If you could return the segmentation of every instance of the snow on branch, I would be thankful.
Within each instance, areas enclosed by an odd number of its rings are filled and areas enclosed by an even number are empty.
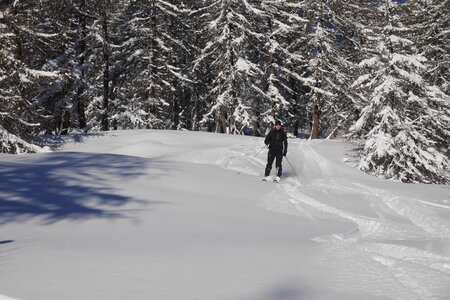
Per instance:
[[[415,83],[415,84],[419,85],[423,84],[423,78],[418,73],[414,72],[409,72],[403,69],[397,68],[399,67],[394,66],[395,70],[399,73],[399,75],[411,82]]]
[[[47,147],[42,148],[38,146],[31,144],[27,142],[15,135],[10,133],[0,124],[0,153],[6,153],[17,154],[30,152],[41,153],[48,152],[52,151]]]
[[[212,8],[215,8],[220,6],[222,2],[222,0],[216,0],[209,5],[204,7],[202,7],[196,10],[191,11],[190,15],[197,14],[205,12],[207,12],[211,11]]]
[[[192,83],[194,83],[194,81],[185,76],[181,73],[180,72],[176,72],[175,68],[171,66],[168,66],[168,69],[170,73],[174,75],[174,76],[182,81]]]
[[[404,38],[399,37],[394,35],[390,35],[388,38],[389,41],[394,44],[398,44],[402,46],[406,46],[414,44],[413,43],[411,40]]]
[[[25,70],[27,74],[28,74],[34,77],[53,77],[51,78],[57,77],[59,76],[59,72],[55,71],[53,72],[43,71],[26,68]]]
[[[249,11],[258,16],[266,16],[266,13],[263,11],[256,8],[250,4],[249,4],[247,0],[241,0],[244,4],[248,11]]]
[[[177,6],[165,1],[159,0],[158,3],[158,7],[163,10],[167,11],[164,7],[164,6],[167,7],[171,9],[171,13],[174,12],[176,12],[180,14],[190,14],[194,12],[190,9],[181,8],[177,7]],[[173,15],[177,16],[177,14],[175,14]]]
[[[420,55],[409,55],[394,53],[390,62],[390,64],[402,63],[404,64],[411,65],[417,68],[423,69],[426,67],[423,63],[427,61],[427,60],[424,56]]]
[[[370,58],[361,60],[361,62],[357,65],[362,68],[365,67],[372,67],[378,65],[378,66],[382,64],[377,56],[375,56]]]
[[[17,26],[17,28],[18,28],[24,32],[26,32],[30,34],[35,36],[47,38],[59,36],[59,34],[58,33],[50,34],[38,32],[31,30],[23,26]]]

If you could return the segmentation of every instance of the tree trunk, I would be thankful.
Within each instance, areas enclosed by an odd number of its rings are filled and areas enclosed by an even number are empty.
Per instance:
[[[316,91],[316,102],[314,106],[313,119],[313,128],[311,136],[311,139],[317,139],[319,136],[320,113],[321,92]],[[321,65],[322,63],[320,58],[316,71],[316,87],[319,88],[321,87],[320,78],[321,80]],[[323,28],[322,22],[323,18],[324,4],[321,0],[319,4],[318,21],[318,26]],[[316,55],[320,55],[324,52],[324,48],[321,43],[318,46],[318,52]]]
[[[216,133],[228,133],[227,130],[228,126],[226,125],[228,124],[227,119],[226,113],[224,108],[221,108],[217,115],[216,122]]]
[[[174,98],[172,108],[172,129],[177,130],[180,123],[180,111],[182,110],[179,105],[178,100],[175,96]]]
[[[81,96],[85,89],[84,81],[85,77],[85,73],[83,69],[83,66],[85,62],[86,39],[86,17],[80,12],[79,19],[81,29],[79,45],[77,53],[80,57],[79,63],[78,65],[81,70],[81,82],[78,87],[77,92],[76,107],[78,119],[78,125],[80,129],[86,128],[87,124],[86,119],[85,104]],[[81,1],[79,10],[82,11],[85,5],[85,0]]]
[[[313,129],[311,139],[317,139],[319,135],[320,112],[321,92],[316,92],[316,103],[314,107],[313,125]]]
[[[62,122],[61,127],[61,135],[67,135],[70,125],[70,115],[66,110],[61,117]]]
[[[275,77],[276,71],[274,64],[274,54],[271,49],[269,49],[268,54],[269,77],[269,80],[267,86],[267,93],[271,84],[270,79],[271,81],[270,76],[271,76]],[[272,101],[271,113],[272,117],[276,120],[279,119],[280,115],[280,106],[274,101],[273,100],[275,99],[271,99]],[[268,17],[268,30],[270,36],[273,32],[273,28],[272,17]]]
[[[103,80],[103,109],[101,119],[102,131],[109,131],[108,117],[109,95],[109,54],[108,39],[109,41],[108,30],[106,0],[104,0],[103,17],[103,31],[104,35],[103,56],[104,67]]]

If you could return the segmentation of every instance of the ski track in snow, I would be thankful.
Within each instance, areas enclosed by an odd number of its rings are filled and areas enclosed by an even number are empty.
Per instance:
[[[366,183],[358,182],[359,171],[350,167],[337,164],[319,153],[306,140],[291,144],[288,158],[296,157],[294,164],[297,173],[305,182],[300,182],[295,176],[287,162],[283,162],[284,172],[290,177],[283,179],[281,183],[274,185],[274,190],[263,199],[264,206],[268,209],[309,219],[319,225],[321,219],[340,219],[354,224],[354,230],[313,238],[314,241],[322,244],[322,252],[315,258],[325,265],[333,266],[340,271],[332,287],[345,292],[369,292],[373,295],[399,299],[450,299],[450,220],[436,213],[432,208],[450,209],[450,206],[443,205],[404,196]],[[255,144],[251,146],[245,145],[219,150],[223,159],[215,162],[222,167],[253,175],[260,175],[265,165],[266,152],[249,161],[256,153],[256,149],[261,145]],[[369,216],[344,209],[339,206],[339,195],[351,195],[352,199],[363,202],[372,209],[373,215]],[[339,179],[339,172],[354,173],[355,181],[351,182]],[[327,203],[318,199],[331,199]],[[442,241],[437,245],[436,240]]]
[[[10,297],[9,297],[1,295],[0,296],[0,300],[18,300]]]

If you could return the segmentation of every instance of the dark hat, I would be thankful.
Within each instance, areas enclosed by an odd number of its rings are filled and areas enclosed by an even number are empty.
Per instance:
[[[275,123],[275,125],[282,125],[280,120],[277,120]]]

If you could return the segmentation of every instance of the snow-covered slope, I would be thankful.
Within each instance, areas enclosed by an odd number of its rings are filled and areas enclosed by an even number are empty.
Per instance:
[[[109,132],[104,134],[73,136],[51,142],[60,146],[54,153],[15,156],[0,155],[0,294],[22,300],[135,299],[229,299],[256,300],[297,299],[450,299],[450,190],[447,186],[403,184],[366,175],[346,164],[343,157],[352,154],[352,146],[337,140],[290,140],[288,158],[294,169],[284,160],[284,178],[280,184],[261,182],[267,151],[251,159],[263,146],[262,138],[192,132],[143,130]]]

